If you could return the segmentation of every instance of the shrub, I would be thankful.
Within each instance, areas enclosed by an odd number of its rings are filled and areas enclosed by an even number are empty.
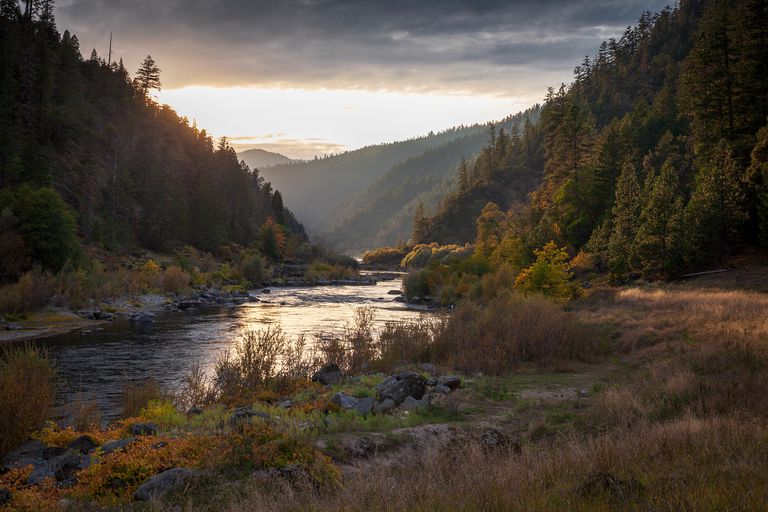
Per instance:
[[[364,253],[362,260],[362,263],[366,265],[385,266],[390,267],[399,268],[402,261],[408,252],[408,248],[404,247],[400,248],[390,247],[383,247]]]
[[[266,282],[269,276],[268,276],[266,263],[263,257],[258,252],[254,252],[245,255],[240,263],[239,272],[245,280],[249,282],[251,286],[259,286]]]
[[[162,279],[163,291],[167,293],[178,293],[186,290],[189,286],[191,280],[190,276],[179,267],[175,266],[170,266],[165,271]]]
[[[25,440],[33,429],[38,428],[50,416],[54,398],[55,369],[53,363],[46,352],[31,345],[25,345],[20,347],[4,348],[0,352],[0,457]]]
[[[21,276],[18,282],[0,287],[0,313],[11,313],[16,314],[42,307],[48,304],[49,300],[54,294],[55,287],[53,277],[43,271],[36,269]]]
[[[163,397],[159,383],[155,379],[149,378],[142,381],[124,384],[122,391],[122,407],[121,416],[124,418],[129,418],[137,416],[146,405],[154,400],[159,400]]]
[[[529,267],[523,270],[517,278],[515,284],[515,288],[525,293],[538,293],[552,298],[560,302],[566,302],[576,295],[576,287],[570,282],[571,274],[569,270],[568,255],[565,249],[558,248],[554,242],[549,242],[541,249],[535,251],[536,261]]]

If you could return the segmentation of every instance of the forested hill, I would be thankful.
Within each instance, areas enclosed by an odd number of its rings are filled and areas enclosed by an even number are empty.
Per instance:
[[[486,127],[481,124],[467,127],[459,127],[409,140],[372,146],[310,161],[275,166],[262,171],[265,177],[284,193],[286,202],[292,205],[296,214],[307,226],[313,234],[326,233],[339,219],[340,208],[355,194],[359,193],[394,167],[420,155],[429,150],[463,137],[485,133]]]
[[[768,244],[768,7],[768,2],[756,0],[685,0],[656,14],[647,13],[619,39],[603,42],[596,55],[576,67],[574,83],[548,92],[539,124],[530,128],[521,140],[502,150],[496,138],[464,176],[470,176],[445,200],[437,217],[417,219],[414,228],[415,241],[474,242],[477,231],[466,219],[471,212],[475,218],[484,202],[495,201],[501,208],[489,207],[478,220],[484,238],[491,233],[502,253],[528,254],[552,240],[576,254],[580,249],[595,257],[597,265],[607,265],[618,280],[636,272],[651,276],[664,276],[717,264],[743,244]],[[519,192],[505,187],[505,180],[516,187],[512,174],[537,170],[529,155],[541,155],[542,180],[529,201],[505,213]]]
[[[281,154],[257,148],[255,149],[250,149],[238,152],[239,158],[246,162],[251,168],[256,168],[260,169],[266,167],[277,165],[291,163],[291,159]]]
[[[151,101],[151,89],[159,87],[159,68],[148,58],[133,81],[122,63],[108,62],[94,51],[87,60],[82,57],[76,35],[58,32],[53,20],[52,2],[25,2],[24,13],[15,0],[0,1],[0,201],[3,262],[39,261],[42,253],[59,255],[46,266],[55,267],[63,264],[74,241],[68,234],[74,222],[81,241],[115,250],[135,248],[169,249],[184,244],[211,251],[227,243],[252,245],[269,216],[301,236],[304,230],[283,206],[280,196],[257,172],[241,164],[225,140],[215,145],[211,138],[169,108]]]
[[[414,215],[419,208],[434,210],[442,199],[452,188],[457,171],[462,162],[471,161],[486,144],[490,127],[485,127],[426,151],[393,167],[359,193],[346,202],[336,215],[337,222],[324,238],[325,242],[342,251],[357,252],[374,247],[397,244],[409,240]],[[511,133],[520,133],[528,123],[538,122],[540,110],[538,105],[526,111],[503,119],[492,128]]]

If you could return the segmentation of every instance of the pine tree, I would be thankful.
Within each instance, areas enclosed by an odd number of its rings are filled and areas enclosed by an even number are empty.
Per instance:
[[[411,240],[416,244],[425,242],[428,226],[428,222],[425,216],[424,206],[423,202],[419,201],[416,206],[414,216]]]
[[[459,194],[465,194],[469,190],[470,186],[469,170],[465,159],[462,159],[457,172],[457,178],[458,190]]]
[[[612,279],[617,282],[621,282],[625,280],[632,268],[634,262],[633,245],[636,235],[641,207],[640,189],[635,168],[627,160],[622,168],[622,172],[617,182],[615,203],[612,210],[612,224],[613,228],[608,243],[608,263],[611,273]]]
[[[683,203],[677,192],[677,179],[671,161],[667,160],[658,175],[651,174],[646,181],[645,192],[646,202],[641,211],[640,222],[634,244],[636,248],[641,268],[645,275],[653,277],[670,276],[680,268],[682,253],[682,219]]]
[[[147,55],[141,66],[137,71],[135,81],[137,87],[146,98],[149,94],[149,91],[153,89],[161,90],[161,83],[159,77],[160,70],[150,55]]]
[[[758,229],[760,241],[763,246],[768,246],[768,125],[759,130],[757,137],[757,141],[751,153],[751,162],[747,173],[748,178],[755,190],[757,215],[759,220],[758,225]]]
[[[744,206],[745,197],[742,189],[741,176],[742,172],[734,160],[731,149],[725,141],[721,141],[713,152],[712,159],[700,169],[696,179],[695,188],[685,212],[687,231],[691,253],[695,259],[703,262],[714,259],[721,263],[731,244],[739,239],[739,229],[746,217]]]

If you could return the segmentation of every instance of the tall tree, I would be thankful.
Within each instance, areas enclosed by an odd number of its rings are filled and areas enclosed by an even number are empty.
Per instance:
[[[634,243],[637,231],[641,209],[641,201],[640,188],[637,178],[637,172],[630,162],[626,161],[622,168],[622,172],[617,182],[615,203],[612,210],[612,230],[608,243],[608,263],[613,281],[623,282],[627,277],[634,264]]]
[[[137,71],[135,81],[137,87],[147,98],[150,90],[155,89],[160,90],[161,86],[160,77],[160,69],[156,64],[151,55],[147,55],[140,67]],[[224,143],[226,144],[226,139]]]
[[[768,246],[768,126],[765,126],[759,130],[757,137],[757,141],[751,153],[751,160],[747,175],[748,180],[755,189],[756,203],[755,209],[759,220],[758,225],[759,238],[762,246]]]

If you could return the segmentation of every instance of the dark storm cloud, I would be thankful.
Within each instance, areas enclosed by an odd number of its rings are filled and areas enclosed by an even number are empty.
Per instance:
[[[289,85],[303,87],[357,87],[371,89],[438,89],[523,95],[534,85],[567,77],[567,72],[587,54],[593,54],[600,40],[619,34],[645,10],[659,10],[665,3],[657,0],[576,0],[499,1],[421,0],[308,0],[266,1],[228,0],[216,2],[200,0],[59,0],[58,20],[61,28],[71,27],[80,36],[84,54],[94,46],[103,54],[110,30],[115,34],[115,55],[124,57],[131,70],[147,52],[152,54],[164,70],[165,85],[173,87],[190,84],[225,85]]]

